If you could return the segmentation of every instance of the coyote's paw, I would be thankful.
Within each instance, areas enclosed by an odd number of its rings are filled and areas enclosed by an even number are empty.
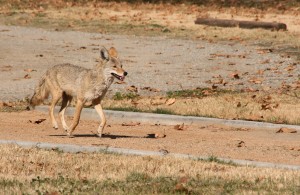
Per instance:
[[[76,137],[69,132],[67,132],[67,136],[70,138],[73,138]]]
[[[63,125],[63,129],[66,131],[64,132],[68,132],[69,131],[69,127],[67,125]]]
[[[102,134],[97,134],[97,135],[100,139],[102,136]]]
[[[58,129],[58,124],[56,123],[54,123],[53,126],[54,129]]]

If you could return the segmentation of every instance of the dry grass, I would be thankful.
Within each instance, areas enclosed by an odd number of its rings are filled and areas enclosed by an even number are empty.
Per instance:
[[[80,192],[74,183],[80,186],[85,184],[87,189],[95,184],[104,188],[102,189],[110,189],[114,183],[114,191],[141,193],[132,189],[123,189],[124,181],[127,185],[138,182],[140,187],[154,190],[160,189],[158,186],[163,184],[156,183],[157,187],[150,182],[156,181],[159,177],[162,180],[171,180],[171,188],[176,189],[177,184],[183,184],[182,189],[188,190],[193,193],[200,192],[224,192],[225,188],[229,192],[241,193],[258,192],[274,192],[281,191],[282,193],[293,192],[299,192],[300,171],[264,168],[258,168],[239,166],[192,160],[163,157],[152,157],[130,156],[102,153],[91,153],[87,154],[83,153],[74,154],[55,151],[47,151],[34,148],[29,149],[25,149],[12,145],[0,145],[0,187],[2,191],[18,193],[32,193],[38,189],[41,192],[50,192],[54,190],[58,191],[64,188],[67,184],[74,187],[73,192]],[[196,184],[201,187],[206,181],[210,181],[200,190],[196,186],[194,190],[189,188]],[[73,185],[70,181],[74,181]],[[110,191],[103,191],[107,193]]]
[[[118,109],[132,111],[157,112],[157,110],[164,111],[167,113],[182,115],[200,116],[230,119],[240,119],[271,122],[277,123],[300,124],[299,117],[300,110],[299,101],[300,101],[298,96],[294,94],[288,95],[289,94],[284,94],[256,92],[257,93],[222,93],[199,98],[197,97],[175,97],[176,99],[175,103],[171,105],[167,105],[166,102],[169,98],[165,97],[141,97],[132,99],[114,100],[110,100],[108,99],[103,102],[104,107],[108,109]]]
[[[300,97],[298,91],[293,91],[287,93],[265,92],[243,92],[221,91],[217,91],[203,90],[209,92],[209,95],[204,95],[197,90],[189,90],[188,94],[181,91],[164,96],[158,96],[142,97],[133,93],[118,93],[112,98],[106,97],[102,104],[104,109],[134,112],[146,112],[164,114],[169,114],[191,116],[209,117],[227,119],[236,119],[286,124],[292,124],[299,125],[300,123],[299,117],[300,109]],[[0,112],[12,112],[28,110],[28,101],[8,102],[0,102]],[[174,104],[168,105],[167,101],[174,98]],[[71,106],[75,106],[75,102],[72,102]]]

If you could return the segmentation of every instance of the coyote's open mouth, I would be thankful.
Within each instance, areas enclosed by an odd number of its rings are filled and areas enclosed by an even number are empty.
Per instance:
[[[114,73],[111,73],[114,77],[122,81],[124,80],[125,76],[120,76]]]

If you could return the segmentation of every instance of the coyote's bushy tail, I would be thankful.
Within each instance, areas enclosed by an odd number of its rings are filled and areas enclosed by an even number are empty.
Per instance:
[[[44,99],[48,98],[49,94],[49,91],[46,84],[46,75],[43,75],[35,89],[34,93],[31,99],[30,100],[30,105],[33,109],[36,105],[38,105],[42,103]]]

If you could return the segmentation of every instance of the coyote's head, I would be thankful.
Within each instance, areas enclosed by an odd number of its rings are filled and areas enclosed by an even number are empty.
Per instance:
[[[108,50],[104,47],[103,46],[100,50],[100,53],[101,59],[105,61],[104,66],[105,75],[109,77],[112,76],[118,79],[119,80],[123,81],[128,73],[122,68],[122,64],[118,57],[118,54],[115,48],[113,47],[112,47]]]

